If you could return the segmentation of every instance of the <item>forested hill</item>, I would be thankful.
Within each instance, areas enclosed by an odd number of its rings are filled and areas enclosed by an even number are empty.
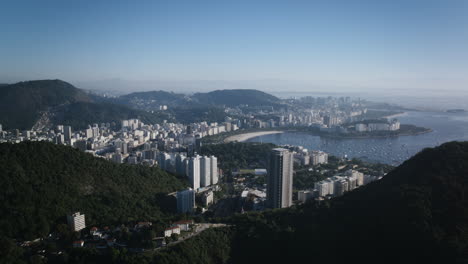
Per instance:
[[[204,104],[225,105],[231,107],[241,105],[264,106],[272,106],[276,105],[280,103],[280,99],[274,96],[264,92],[258,90],[246,89],[234,89],[230,90],[218,90],[206,93],[198,93],[194,94],[192,98],[198,102]]]
[[[290,262],[339,263],[355,262],[362,263],[466,263],[468,259],[468,193],[468,142],[450,142],[436,148],[424,150],[391,172],[381,180],[355,190],[335,199],[319,203],[311,202],[301,206],[255,213],[240,214],[227,220],[233,227],[228,239],[218,239],[218,247],[225,250],[213,250],[213,255],[229,252],[222,263],[267,263],[285,259]],[[179,263],[201,258],[199,253],[189,251],[181,253],[179,248],[164,253],[164,263]],[[213,256],[206,256],[207,262]]]
[[[237,264],[248,260],[253,262],[279,258],[287,252],[290,261],[310,258],[317,262],[340,263],[353,259],[362,263],[428,263],[435,260],[444,263],[466,262],[468,258],[468,194],[468,142],[452,142],[433,149],[426,149],[391,172],[380,181],[372,183],[329,202],[311,203],[301,207],[239,216],[233,220],[237,227],[236,252],[232,256]]]
[[[129,108],[125,106],[109,103],[97,102],[94,98],[83,91],[66,82],[59,80],[40,80],[36,81],[19,82],[15,84],[0,86],[0,123],[6,129],[31,129],[35,124],[39,128],[50,128],[58,124],[68,125],[72,125],[74,129],[79,129],[86,128],[88,124],[107,122],[112,123],[119,123],[122,119],[133,118],[139,118],[148,123],[160,122],[168,117]]]
[[[137,220],[156,220],[165,216],[160,197],[168,193],[184,188],[188,184],[182,179],[178,178],[159,169],[144,166],[115,164],[69,147],[42,142],[25,142],[18,144],[0,144],[0,185],[3,189],[0,193],[0,237],[6,237],[24,239],[30,239],[46,235],[52,230],[57,223],[66,223],[65,215],[76,210],[86,214],[87,225],[98,224],[114,224]]]
[[[15,84],[0,86],[0,123],[6,127],[23,129],[32,127],[32,126],[40,116],[40,112],[46,110],[50,107],[79,102],[91,102],[91,98],[87,96],[84,92],[68,83],[58,80],[41,80],[39,81],[34,81],[20,82]]]

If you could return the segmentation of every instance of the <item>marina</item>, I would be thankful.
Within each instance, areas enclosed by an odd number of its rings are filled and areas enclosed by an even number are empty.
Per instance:
[[[423,149],[429,147],[434,147],[449,141],[457,141],[468,140],[468,114],[465,112],[452,113],[442,112],[429,112],[409,111],[403,115],[399,116],[402,124],[410,124],[430,128],[434,131],[425,134],[410,136],[403,136],[387,138],[338,139],[326,138],[305,133],[287,132],[280,134],[265,135],[248,139],[247,142],[256,142],[273,143],[279,145],[299,145],[309,149],[324,151],[339,157],[357,158],[372,162],[379,162],[394,165],[398,165],[411,157]]]

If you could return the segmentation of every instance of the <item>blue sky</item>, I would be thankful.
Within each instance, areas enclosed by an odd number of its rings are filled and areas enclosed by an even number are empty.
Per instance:
[[[262,82],[264,87],[274,84],[276,80],[285,87],[292,86],[299,90],[315,87],[334,89],[442,89],[468,90],[468,0],[436,1],[427,0],[359,1],[344,0],[340,1],[273,1],[202,1],[126,1],[2,0],[0,10],[0,81],[11,82],[23,80],[59,78],[73,83],[94,84],[119,79],[128,84],[144,83],[157,89],[173,86],[185,86],[189,89],[198,89],[190,83],[227,83],[233,86],[255,86]]]

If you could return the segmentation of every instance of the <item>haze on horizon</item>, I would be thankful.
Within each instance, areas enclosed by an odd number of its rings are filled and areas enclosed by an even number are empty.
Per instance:
[[[450,91],[464,93],[468,91],[468,2],[462,0],[440,1],[403,1],[212,1],[61,1],[57,0],[35,1],[8,1],[3,1],[0,22],[2,47],[0,51],[0,82],[13,82],[38,79],[62,79],[83,88],[100,89],[115,89],[129,92],[145,90],[169,90],[183,92],[192,92],[218,89],[247,88],[273,92],[293,91],[298,92],[321,91],[382,93],[386,92],[409,93]]]

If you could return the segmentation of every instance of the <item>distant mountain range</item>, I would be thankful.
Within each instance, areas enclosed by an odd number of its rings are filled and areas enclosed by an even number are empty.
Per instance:
[[[234,107],[242,105],[259,106],[275,106],[280,104],[281,100],[274,96],[261,91],[248,89],[234,89],[230,90],[217,90],[205,93],[196,93],[193,95],[188,95],[162,91],[137,92],[124,95],[114,99],[114,102],[146,110],[155,110],[161,105],[167,105],[171,107],[179,107],[183,108],[190,107],[211,106],[216,107]]]
[[[225,116],[223,107],[228,106],[232,107],[241,105],[260,106],[279,106],[281,100],[269,94],[255,90],[221,90],[205,93],[198,93],[191,96],[163,91],[137,92],[115,98],[107,98],[88,93],[66,82],[59,80],[38,80],[0,86],[0,123],[7,129],[49,129],[58,124],[71,125],[76,129],[84,128],[89,124],[107,122],[117,124],[121,119],[139,118],[148,123],[160,122],[164,119],[170,121],[180,120],[180,122],[211,121],[222,121]],[[158,110],[161,105],[167,105],[171,111],[163,112]],[[186,113],[191,109],[194,114]]]

